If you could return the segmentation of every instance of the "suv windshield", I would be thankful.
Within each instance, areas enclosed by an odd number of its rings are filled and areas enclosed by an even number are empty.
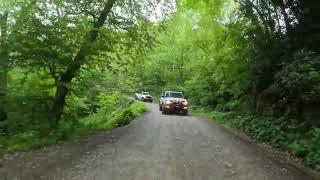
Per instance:
[[[145,95],[149,95],[149,93],[148,92],[144,92],[141,94]]]
[[[178,92],[170,92],[169,94],[168,92],[168,97],[180,98],[184,98],[183,97],[182,93]]]

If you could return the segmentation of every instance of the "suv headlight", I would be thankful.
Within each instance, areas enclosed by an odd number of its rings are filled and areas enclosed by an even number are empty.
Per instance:
[[[168,100],[164,103],[167,105],[169,105],[173,103],[172,101]]]

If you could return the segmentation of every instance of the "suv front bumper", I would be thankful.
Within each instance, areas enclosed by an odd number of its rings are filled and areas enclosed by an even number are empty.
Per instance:
[[[165,105],[164,107],[167,112],[187,112],[188,110],[188,106],[179,105],[175,104],[170,104],[172,105]]]

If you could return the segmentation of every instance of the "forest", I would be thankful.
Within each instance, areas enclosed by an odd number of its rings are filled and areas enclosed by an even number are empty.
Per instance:
[[[310,0],[126,0],[53,0],[8,0],[0,3],[0,154],[5,153],[36,148],[70,138],[124,125],[144,111],[143,104],[127,100],[137,91],[150,91],[156,98],[165,90],[175,90],[184,92],[194,113],[204,114],[227,126],[239,129],[252,136],[259,141],[267,142],[280,149],[287,150],[304,159],[306,163],[316,168],[320,168],[320,76],[320,4]]]

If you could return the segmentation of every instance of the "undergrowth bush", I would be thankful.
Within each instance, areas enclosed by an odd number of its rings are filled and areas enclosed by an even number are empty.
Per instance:
[[[145,111],[145,108],[143,103],[133,103],[127,108],[121,111],[115,113],[112,118],[102,125],[103,128],[105,129],[109,129],[118,127],[123,126],[129,124],[132,119],[140,114]]]
[[[40,148],[45,145],[54,144],[64,140],[75,138],[85,135],[93,134],[99,132],[103,130],[115,128],[123,126],[128,124],[136,117],[145,111],[145,107],[143,103],[137,102],[133,103],[131,102],[121,105],[115,105],[112,109],[117,109],[112,113],[106,114],[106,107],[112,108],[104,101],[105,105],[100,108],[97,113],[90,115],[79,120],[75,119],[64,119],[60,121],[58,127],[52,131],[48,129],[44,132],[36,129],[37,130],[32,129],[21,132],[14,135],[6,136],[4,135],[0,136],[0,155],[17,151],[23,151]],[[110,102],[114,103],[114,101],[110,101]]]

